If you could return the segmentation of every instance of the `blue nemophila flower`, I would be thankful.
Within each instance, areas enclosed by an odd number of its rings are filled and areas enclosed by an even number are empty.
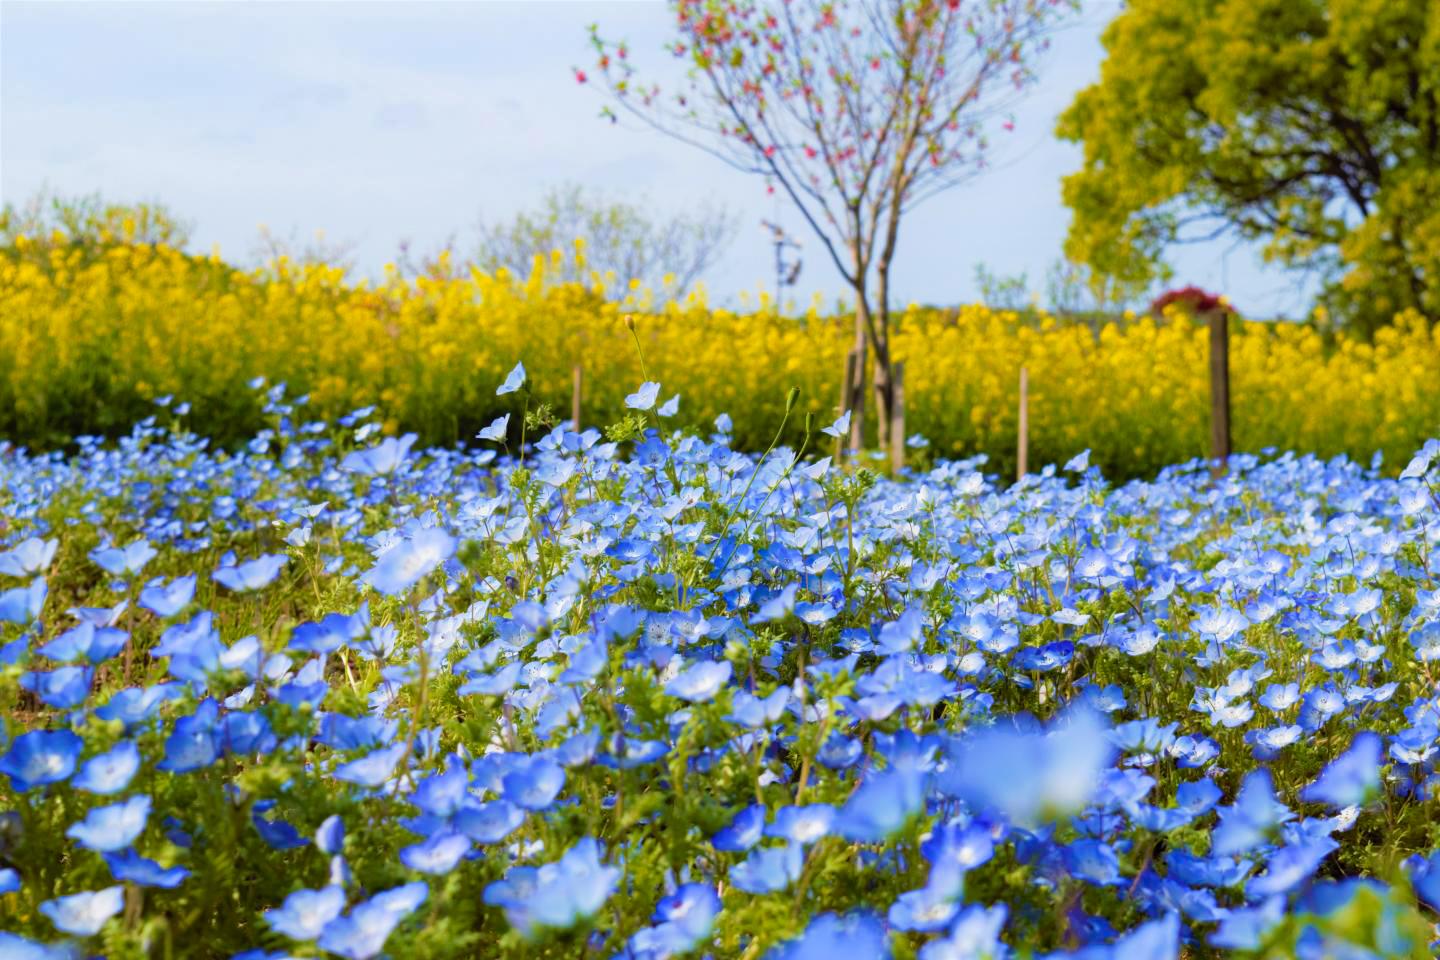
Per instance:
[[[451,832],[439,832],[419,843],[402,848],[399,855],[402,863],[411,870],[434,875],[448,874],[472,849],[471,842],[464,834]]]
[[[364,635],[366,628],[363,618],[358,615],[330,613],[317,622],[301,623],[294,628],[288,646],[289,650],[304,653],[329,654]]]
[[[786,889],[799,878],[804,862],[804,851],[801,843],[791,842],[782,847],[758,848],[752,851],[747,859],[731,868],[730,875],[731,883],[739,889],[752,894],[766,894]]]
[[[398,743],[374,751],[362,758],[344,763],[335,768],[332,775],[335,779],[367,787],[375,788],[379,787],[389,780],[401,758],[405,755],[407,748],[404,743]]]
[[[923,811],[925,778],[913,770],[888,770],[878,773],[872,773],[846,801],[839,811],[834,824],[837,833],[852,841],[864,843],[882,843],[900,831],[911,817]]]
[[[215,581],[230,590],[237,592],[247,592],[261,589],[275,580],[289,560],[284,554],[261,555],[255,559],[234,565],[221,566],[213,572],[212,577]]]
[[[393,545],[379,557],[374,567],[364,575],[364,581],[381,593],[391,596],[403,593],[445,561],[454,555],[458,541],[440,528],[423,528]]]
[[[347,455],[341,464],[342,469],[367,476],[387,476],[399,469],[417,439],[417,435],[411,432],[399,438],[387,437],[374,447],[358,451],[354,451]]]
[[[849,432],[852,414],[852,411],[847,409],[843,414],[828,426],[821,428],[821,433],[839,439],[845,437]]]
[[[624,405],[628,408],[643,411],[653,408],[658,398],[660,383],[647,381],[635,392],[626,396]]]
[[[564,768],[548,757],[537,755],[519,755],[508,758],[508,768],[501,778],[505,799],[527,810],[544,810],[550,807],[564,786],[566,778]]]
[[[488,885],[484,895],[485,903],[503,908],[510,924],[528,939],[544,929],[565,930],[597,913],[617,887],[621,872],[619,868],[604,866],[599,860],[600,848],[596,839],[585,837],[565,852],[559,861],[545,864],[538,868],[514,867],[507,872],[504,879]]]
[[[142,590],[139,599],[139,604],[162,618],[172,617],[183,611],[192,602],[198,581],[194,574],[174,578],[168,584],[161,582],[149,584]]]
[[[729,825],[718,832],[712,838],[712,843],[716,850],[731,852],[748,851],[761,841],[764,833],[766,810],[764,806],[757,804],[748,807],[736,814]]]
[[[190,870],[179,866],[164,868],[157,862],[141,856],[133,850],[125,850],[118,853],[107,853],[103,856],[115,880],[162,889],[174,889],[190,876]]]
[[[317,939],[327,924],[340,915],[345,905],[345,894],[341,887],[331,885],[318,890],[302,889],[289,894],[281,907],[265,911],[261,916],[271,928],[295,941],[311,941]]]
[[[507,413],[495,419],[477,434],[477,439],[495,442],[504,442],[506,438],[511,414]]]
[[[130,846],[144,829],[151,809],[151,798],[147,795],[139,795],[117,804],[91,809],[83,820],[73,825],[66,831],[66,835],[74,839],[83,847],[100,852],[115,852]]]
[[[0,868],[0,895],[11,893],[20,890],[22,886],[20,875],[15,869],[6,867],[8,868]]]
[[[484,803],[468,804],[457,811],[453,818],[454,826],[475,842],[483,844],[500,843],[523,823],[526,815],[521,808],[505,800],[496,800]]]
[[[679,411],[679,404],[680,398],[679,394],[675,394],[662,405],[658,408],[656,412],[659,417],[666,418],[675,416]]]
[[[9,776],[12,788],[18,792],[27,792],[35,787],[67,780],[74,771],[83,743],[80,737],[68,730],[47,731],[37,730],[22,734],[13,741],[4,757],[0,759],[0,772]]]
[[[834,960],[838,957],[862,957],[883,960],[891,956],[884,926],[870,914],[857,912],[840,917],[832,913],[821,914],[811,921],[803,934],[780,945],[766,954],[766,960]]]
[[[1010,955],[1008,947],[999,939],[1009,912],[1005,904],[999,903],[989,907],[979,904],[968,905],[955,919],[945,937],[930,942],[922,946],[918,955],[919,960],[1003,960]]]
[[[524,384],[527,376],[523,363],[517,362],[516,366],[510,371],[505,380],[496,391],[497,396],[513,393],[519,390]]]
[[[141,759],[139,749],[133,740],[123,740],[109,750],[86,761],[71,783],[75,788],[99,795],[113,795],[124,790],[140,767]]]
[[[156,767],[160,770],[178,774],[186,773],[207,767],[215,762],[220,754],[220,742],[217,728],[219,716],[219,705],[212,699],[207,699],[198,705],[192,715],[181,717],[177,720],[171,733],[166,740],[165,757]]]
[[[1275,798],[1273,783],[1269,769],[1259,768],[1248,774],[1243,781],[1233,806],[1216,808],[1220,819],[1212,834],[1212,852],[1217,855],[1226,855],[1248,852],[1265,841],[1272,831],[1294,818],[1293,812]]]
[[[327,923],[319,941],[320,948],[351,960],[368,960],[379,955],[393,930],[428,898],[428,884],[418,881],[384,891],[355,906],[347,916],[336,918]]]
[[[700,661],[689,666],[674,677],[665,687],[666,693],[689,702],[697,703],[710,701],[730,679],[733,671],[732,664],[728,661]]]
[[[1349,748],[1325,768],[1318,779],[1301,791],[1301,799],[1310,802],[1321,802],[1338,809],[1362,805],[1374,797],[1379,787],[1383,744],[1380,737],[1373,732],[1361,731],[1353,740]]]
[[[81,937],[93,936],[101,930],[109,919],[119,913],[123,906],[124,887],[117,885],[93,892],[83,892],[48,900],[40,904],[39,909],[61,932]]]
[[[1105,728],[1099,716],[1082,706],[1072,706],[1048,731],[1032,733],[998,727],[984,729],[957,742],[952,749],[953,758],[936,782],[941,790],[980,809],[996,809],[1014,822],[1031,823],[1042,817],[1076,811],[1088,801],[1096,789],[1101,771],[1108,766],[1115,750],[1104,735]]]
[[[808,845],[817,841],[830,833],[835,822],[837,810],[829,804],[814,804],[803,806],[787,806],[777,810],[773,821],[764,831],[766,836],[783,838],[802,845]]]
[[[82,621],[79,625],[61,634],[39,648],[40,653],[50,659],[62,662],[69,662],[83,659],[93,665],[112,659],[122,651],[128,639],[128,633],[115,628],[99,627],[88,621]]]
[[[752,729],[758,729],[778,722],[789,702],[791,691],[789,687],[782,685],[764,698],[757,697],[744,691],[736,691],[731,702],[731,712],[727,719]]]
[[[330,855],[337,855],[342,853],[345,835],[344,820],[337,814],[332,814],[323,821],[316,831],[314,838],[315,846],[323,853]]]
[[[1252,902],[1270,896],[1287,893],[1310,878],[1329,854],[1338,848],[1339,844],[1328,836],[1282,847],[1266,860],[1266,873],[1251,879],[1246,886],[1246,895]]]
[[[44,572],[51,564],[59,545],[59,539],[43,540],[38,537],[29,537],[7,551],[0,552],[0,574],[20,578],[28,577]]]
[[[47,583],[43,577],[38,577],[26,586],[13,588],[0,593],[0,623],[6,622],[27,625],[39,617],[48,593]]]
[[[657,924],[634,934],[629,942],[630,951],[643,960],[660,960],[689,952],[700,946],[710,935],[716,916],[721,912],[721,901],[715,889],[709,885],[697,883],[682,884],[674,893],[660,899],[652,918]]]
[[[68,666],[49,671],[27,672],[20,677],[20,686],[35,693],[38,698],[47,705],[60,710],[67,710],[81,705],[88,697],[95,670],[89,666]]]
[[[147,540],[142,538],[129,544],[123,548],[111,546],[98,547],[92,550],[89,556],[99,566],[116,577],[138,574],[158,552]]]

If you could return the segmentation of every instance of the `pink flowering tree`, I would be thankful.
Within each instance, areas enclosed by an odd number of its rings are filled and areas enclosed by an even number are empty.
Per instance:
[[[892,406],[889,289],[902,215],[926,200],[969,179],[984,168],[989,124],[1005,119],[1019,92],[1034,80],[1033,64],[1052,27],[1078,0],[670,0],[676,36],[667,51],[689,67],[684,80],[672,90],[644,81],[627,46],[590,29],[596,58],[593,75],[577,69],[577,80],[601,85],[611,101],[604,112],[614,121],[622,111],[743,171],[758,174],[792,202],[854,294],[855,345],[863,360],[872,358],[880,442],[884,445]],[[850,446],[863,446],[865,411],[856,409],[852,418]]]

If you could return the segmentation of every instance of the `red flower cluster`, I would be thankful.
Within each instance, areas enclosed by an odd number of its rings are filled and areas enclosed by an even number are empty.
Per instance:
[[[1150,306],[1152,313],[1161,314],[1165,307],[1178,303],[1188,305],[1191,310],[1198,314],[1207,313],[1218,309],[1227,311],[1231,309],[1221,295],[1211,293],[1193,285],[1167,291],[1155,299]]]

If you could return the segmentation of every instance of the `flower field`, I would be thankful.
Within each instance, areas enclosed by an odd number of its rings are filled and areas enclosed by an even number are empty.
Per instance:
[[[1005,488],[973,460],[944,460],[899,482],[814,457],[823,430],[759,456],[735,452],[730,418],[685,433],[676,412],[717,400],[633,380],[607,433],[551,427],[533,409],[544,387],[519,366],[489,378],[489,353],[473,375],[498,418],[463,448],[423,448],[413,435],[384,437],[373,409],[328,420],[312,410],[344,395],[313,381],[308,402],[277,386],[251,389],[266,426],[232,452],[183,430],[186,406],[168,398],[116,445],[83,438],[74,454],[0,454],[0,957],[565,957],[983,958],[1432,957],[1440,895],[1440,694],[1432,671],[1440,655],[1440,442],[1429,441],[1396,479],[1343,459],[1238,456],[1218,482],[1194,464],[1114,487],[1085,454]],[[153,357],[157,390],[191,375]],[[1254,342],[1305,343],[1299,332],[1257,335]],[[780,412],[802,419],[793,393]]]
[[[584,368],[583,425],[606,425],[622,415],[624,397],[643,377],[621,315],[635,311],[651,373],[685,396],[679,419],[698,428],[727,413],[738,449],[759,450],[770,440],[788,385],[802,387],[805,410],[826,421],[835,415],[852,320],[813,312],[798,318],[708,308],[701,298],[659,306],[639,292],[630,304],[607,303],[593,288],[548,280],[544,262],[527,279],[481,273],[443,260],[434,274],[372,286],[349,282],[339,268],[281,263],[267,273],[245,273],[215,258],[193,258],[170,248],[116,242],[97,251],[30,240],[0,260],[0,436],[44,450],[86,434],[118,435],[151,412],[152,399],[172,394],[191,401],[197,430],[225,445],[241,442],[263,426],[262,406],[245,384],[257,375],[288,384],[318,415],[333,418],[359,406],[379,404],[393,433],[417,431],[425,444],[447,445],[467,438],[503,411],[491,390],[518,357],[526,363],[538,399],[569,415],[574,365]],[[906,365],[907,431],[926,437],[935,458],[988,455],[991,470],[1011,474],[1016,450],[1018,371],[1029,367],[1031,464],[1063,461],[1081,448],[1115,480],[1148,475],[1206,452],[1208,404],[1207,342],[1204,327],[1181,316],[1119,318],[1101,328],[974,307],[950,311],[917,307],[898,317],[893,350]],[[1392,476],[1426,439],[1440,432],[1440,336],[1417,316],[1403,316],[1368,343],[1327,335],[1312,325],[1236,322],[1231,338],[1234,448],[1257,453],[1271,447],[1367,460],[1378,450]],[[786,439],[798,444],[800,416]]]

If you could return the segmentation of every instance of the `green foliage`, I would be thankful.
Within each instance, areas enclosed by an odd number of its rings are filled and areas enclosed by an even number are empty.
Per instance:
[[[1135,0],[1104,31],[1107,54],[1099,82],[1082,91],[1059,121],[1059,136],[1084,144],[1084,168],[1064,179],[1064,199],[1074,212],[1066,253],[1096,270],[1098,283],[1134,291],[1170,274],[1161,257],[1167,246],[1226,233],[1262,242],[1266,260],[1320,276],[1322,305],[1358,330],[1370,332],[1407,307],[1440,319],[1440,6],[1429,0]]]

